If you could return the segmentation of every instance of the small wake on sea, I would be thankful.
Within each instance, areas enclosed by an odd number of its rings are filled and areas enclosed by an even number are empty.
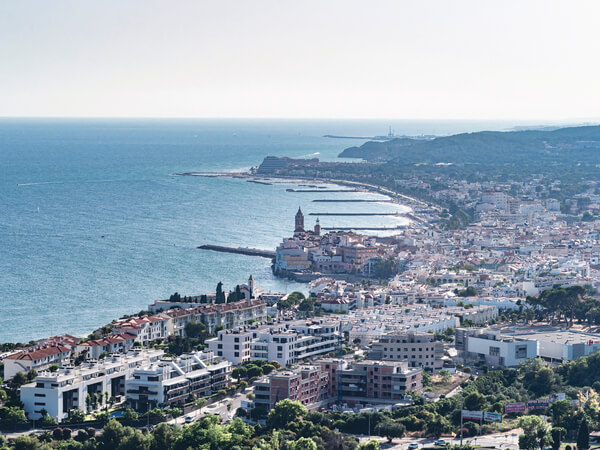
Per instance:
[[[318,156],[322,153],[318,152],[313,152],[315,153],[311,153],[300,156],[299,158],[309,158]]]

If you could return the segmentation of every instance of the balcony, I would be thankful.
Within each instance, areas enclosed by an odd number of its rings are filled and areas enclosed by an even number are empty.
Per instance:
[[[130,389],[132,390],[127,390],[128,395],[129,394],[144,395],[154,396],[158,395],[158,392],[154,391],[141,390],[137,389]]]

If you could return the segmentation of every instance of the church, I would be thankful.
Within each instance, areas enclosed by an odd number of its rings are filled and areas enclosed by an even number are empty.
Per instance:
[[[300,207],[299,207],[297,212],[295,216],[295,222],[294,237],[301,236],[307,234],[312,234],[316,236],[320,236],[321,232],[321,228],[320,223],[318,217],[313,231],[309,231],[307,232],[304,228],[304,215]]]

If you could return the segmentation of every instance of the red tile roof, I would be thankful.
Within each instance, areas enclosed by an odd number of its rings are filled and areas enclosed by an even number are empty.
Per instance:
[[[23,360],[28,360],[35,361],[43,359],[50,356],[62,353],[70,353],[70,348],[60,345],[56,345],[30,351],[25,351],[15,354],[6,357],[5,359]]]

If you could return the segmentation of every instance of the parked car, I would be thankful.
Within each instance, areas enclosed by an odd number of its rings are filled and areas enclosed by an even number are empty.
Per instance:
[[[189,417],[189,416],[185,418],[185,424],[189,424],[192,423],[192,417]]]
[[[418,447],[420,446],[416,443],[411,443],[408,447],[409,450],[412,450],[420,448]]]
[[[446,444],[446,441],[442,439],[439,439],[434,442],[434,445],[438,446],[442,446]]]

